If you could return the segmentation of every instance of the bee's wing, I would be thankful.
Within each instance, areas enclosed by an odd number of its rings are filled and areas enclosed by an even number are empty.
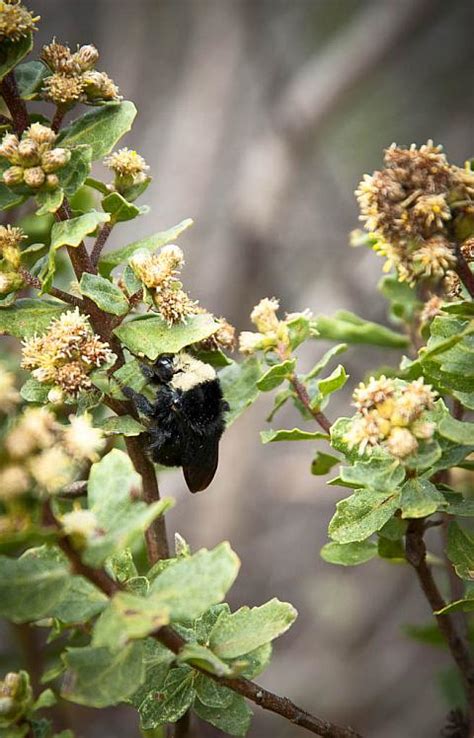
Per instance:
[[[183,473],[189,490],[193,493],[201,491],[207,488],[214,478],[218,464],[218,440],[210,442],[197,454],[185,464],[183,462]]]

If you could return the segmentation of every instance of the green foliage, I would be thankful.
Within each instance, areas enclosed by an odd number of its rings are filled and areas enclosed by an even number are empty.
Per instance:
[[[334,542],[330,542],[324,545],[320,553],[323,559],[328,563],[346,566],[353,566],[365,563],[377,556],[377,544],[370,541],[362,541],[342,544]]]
[[[226,421],[228,427],[231,424],[257,399],[259,392],[256,383],[261,374],[261,369],[259,361],[256,357],[252,357],[240,363],[234,362],[219,372],[219,379],[223,390],[224,396],[230,407],[230,411],[226,415]]]
[[[122,344],[135,354],[142,355],[153,361],[162,353],[177,353],[191,343],[203,340],[213,334],[218,326],[211,314],[198,314],[187,319],[186,323],[175,324],[171,326],[159,316],[144,316],[128,321],[114,330],[115,335],[119,338]]]
[[[260,435],[263,444],[282,441],[292,441],[311,440],[326,439],[328,438],[327,434],[317,431],[307,431],[296,428],[289,430],[283,430],[285,429],[262,431]]]
[[[362,319],[350,312],[341,310],[330,318],[322,315],[316,316],[312,325],[317,330],[318,338],[342,341],[348,343],[373,345],[388,348],[404,348],[408,346],[408,339],[404,336],[378,324]]]
[[[30,52],[33,46],[33,38],[31,32],[26,35],[22,36],[19,40],[15,41],[5,38],[2,39],[2,51],[0,63],[0,80],[2,80],[10,71],[14,69],[19,62]]]
[[[90,274],[86,272],[82,276],[80,283],[81,294],[91,299],[101,310],[107,313],[120,316],[126,314],[130,308],[129,303],[123,292],[114,284],[108,280],[98,275]]]
[[[112,223],[124,222],[135,218],[141,213],[141,209],[129,202],[121,195],[118,193],[114,192],[107,195],[102,201],[102,206],[105,212],[110,214]]]
[[[296,364],[296,359],[291,359],[271,367],[257,380],[257,388],[261,391],[266,392],[274,389],[283,382],[291,377]]]
[[[72,147],[80,145],[87,145],[91,147],[93,161],[101,158],[110,152],[117,142],[131,127],[136,114],[136,109],[134,103],[127,101],[118,103],[110,102],[83,115],[62,131],[58,139],[58,145]]]
[[[40,301],[35,299],[27,298],[17,299],[14,305],[0,309],[0,335],[5,334],[17,337],[22,339],[31,337],[37,334],[45,333],[52,319],[58,318],[63,311],[68,309],[64,303],[49,301],[44,299]]]
[[[29,100],[34,99],[36,95],[40,90],[43,84],[44,80],[49,74],[47,69],[44,64],[38,61],[31,61],[18,65],[15,70],[15,76],[18,89],[21,97],[25,100]]]

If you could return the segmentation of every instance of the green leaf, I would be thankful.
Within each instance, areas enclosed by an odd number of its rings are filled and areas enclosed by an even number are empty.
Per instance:
[[[85,237],[96,230],[98,225],[109,220],[109,214],[91,211],[83,215],[53,224],[51,231],[51,243],[49,253],[48,261],[45,266],[41,271],[40,275],[43,285],[43,292],[47,292],[52,283],[56,269],[56,251],[63,246],[76,247],[80,245]]]
[[[258,397],[259,391],[256,385],[257,381],[261,374],[261,369],[259,361],[257,357],[252,357],[245,360],[241,363],[234,362],[220,371],[218,376],[223,392],[225,400],[229,403],[230,409],[226,414],[226,424],[228,428]]]
[[[36,197],[36,201],[39,208],[36,212],[37,217],[50,213],[54,213],[62,204],[64,197],[64,191],[59,187],[52,191],[46,190],[38,193]]]
[[[131,696],[144,679],[145,675],[141,643],[133,643],[116,651],[112,651],[106,648],[97,648],[89,646],[82,648],[68,648],[63,657],[65,663],[73,677],[65,680],[62,695],[67,700],[92,707],[104,707],[122,702]]]
[[[391,517],[400,504],[400,494],[398,490],[392,494],[381,494],[368,489],[359,491],[336,504],[336,512],[331,521],[328,530],[331,537],[338,543],[349,543],[363,541],[376,531],[380,530]]]
[[[88,486],[88,505],[95,514],[104,534],[93,538],[89,541],[83,555],[84,561],[92,566],[100,566],[107,558],[129,546],[139,539],[152,521],[172,506],[173,502],[170,498],[164,498],[149,505],[141,501],[133,501],[133,497],[141,488],[141,477],[136,472],[128,455],[121,451],[114,449],[91,467]]]
[[[402,494],[400,502],[400,507],[402,511],[402,518],[420,518],[429,516],[440,509],[444,509],[447,505],[445,498],[432,483],[425,479],[414,478],[409,480],[402,486]]]
[[[85,182],[90,171],[92,158],[92,150],[90,146],[82,145],[71,149],[71,157],[68,163],[57,172],[59,180],[59,185],[68,197],[72,197]]]
[[[325,475],[336,465],[340,463],[340,459],[334,456],[318,451],[315,457],[312,462],[311,469],[311,473],[314,475]]]
[[[198,674],[195,678],[194,684],[197,696],[200,702],[208,707],[221,708],[227,707],[232,701],[234,693],[230,689],[221,686],[211,679],[202,674]]]
[[[28,402],[43,404],[47,402],[48,398],[48,394],[52,386],[44,384],[33,378],[29,378],[25,383],[20,390],[21,397]]]
[[[294,371],[296,363],[296,359],[292,359],[273,366],[266,371],[264,373],[257,381],[257,387],[260,391],[267,392],[277,387],[285,380],[290,378]]]
[[[349,343],[374,345],[389,348],[406,348],[409,344],[408,338],[381,325],[362,319],[350,312],[340,310],[332,317],[320,315],[315,317],[312,326],[319,333],[318,338],[342,341]]]
[[[102,275],[107,277],[114,268],[128,261],[135,251],[142,249],[146,249],[153,251],[163,246],[176,240],[180,234],[192,225],[193,221],[191,219],[187,219],[166,231],[160,232],[153,235],[132,243],[122,248],[108,252],[102,256],[99,262],[99,270]]]
[[[377,544],[369,541],[362,541],[350,543],[342,544],[334,542],[329,542],[322,547],[320,554],[324,561],[333,564],[347,566],[353,566],[365,563],[377,556]]]
[[[50,612],[50,616],[60,621],[64,624],[69,625],[77,623],[85,623],[100,613],[104,609],[109,599],[99,590],[87,580],[81,576],[74,576],[70,578],[70,583],[57,605],[54,606]]]
[[[44,79],[49,76],[49,72],[42,62],[34,61],[30,61],[17,66],[15,70],[15,74],[18,90],[22,99],[29,100],[33,99],[40,90],[42,86]]]
[[[129,436],[137,436],[146,431],[145,427],[131,416],[127,415],[122,416],[114,416],[105,419],[99,426],[103,431],[106,436],[120,435]]]
[[[67,565],[63,562],[41,556],[41,549],[31,549],[16,560],[0,555],[0,590],[2,594],[0,601],[0,615],[6,617],[14,622],[24,622],[38,620],[49,615],[51,611],[63,597],[72,578]]]
[[[310,337],[311,333],[311,320],[308,314],[302,313],[297,314],[293,317],[288,317],[286,323],[289,335],[290,348],[293,350]]]
[[[21,204],[26,198],[26,196],[15,192],[9,188],[4,184],[0,182],[0,210],[7,210],[17,206]]]
[[[1,43],[0,70],[0,81],[30,52],[33,47],[33,40],[31,32],[26,35],[21,37],[17,42],[4,37]]]
[[[23,339],[33,337],[36,333],[41,334],[45,332],[53,319],[58,317],[70,307],[62,303],[50,301],[45,299],[23,298],[16,301],[14,305],[0,309],[0,335],[11,335]]]
[[[169,608],[171,620],[191,620],[199,616],[212,605],[221,602],[236,578],[240,564],[239,559],[225,541],[210,551],[203,549],[187,558],[182,558],[159,574],[150,585],[150,596],[156,596],[163,605]]]
[[[146,380],[142,372],[138,360],[132,359],[115,371],[111,378],[111,393],[114,398],[125,399],[125,397],[122,392],[122,387],[130,387],[139,393],[146,386]]]
[[[126,297],[119,287],[108,280],[100,276],[84,272],[80,282],[80,289],[82,294],[91,299],[102,311],[115,315],[124,315],[129,311],[130,307],[129,303]]]
[[[214,654],[213,651],[206,647],[197,643],[187,643],[180,651],[177,658],[177,663],[186,663],[191,666],[195,666],[218,676],[226,676],[232,673],[228,665]]]
[[[71,147],[83,144],[91,146],[93,160],[100,159],[110,152],[117,142],[131,127],[137,111],[135,105],[129,101],[124,101],[120,103],[110,103],[94,109],[76,120],[66,128],[62,132],[58,138],[58,145]]]
[[[139,708],[142,722],[142,727],[148,730],[164,724],[177,722],[193,703],[195,697],[194,682],[194,671],[186,665],[170,669],[163,683],[153,690],[154,701],[145,700],[144,704]]]
[[[316,377],[323,371],[330,362],[333,357],[347,350],[348,346],[344,342],[333,347],[326,352],[323,356],[316,364],[311,371],[306,374],[303,379],[304,382]]]
[[[194,708],[199,717],[226,733],[235,736],[245,736],[250,726],[251,719],[253,714],[242,696],[234,693],[231,702],[225,707],[210,707],[203,704],[198,700],[195,701]]]
[[[288,630],[296,618],[297,612],[292,605],[274,598],[260,607],[243,607],[232,614],[222,613],[212,629],[210,637],[210,646],[213,652],[218,656],[225,659],[241,656],[271,641]]]
[[[115,329],[114,333],[120,340],[132,353],[144,356],[153,361],[162,353],[176,353],[187,346],[207,338],[215,332],[218,326],[211,314],[198,314],[187,318],[186,322],[169,326],[167,322],[158,316],[146,316],[131,320]]]
[[[343,387],[349,378],[343,366],[338,364],[338,367],[333,371],[329,377],[319,380],[318,385],[319,391],[324,398],[330,395]]]
[[[52,706],[56,704],[57,700],[54,692],[50,689],[45,689],[39,696],[34,703],[32,710],[35,711],[47,708]]]
[[[390,275],[382,278],[378,284],[378,288],[382,294],[390,303],[390,317],[399,322],[401,321],[407,323],[411,322],[415,313],[423,304],[417,299],[416,290],[405,282],[400,282],[396,276]]]
[[[457,574],[461,579],[470,580],[474,580],[474,539],[460,526],[454,522],[449,525],[448,534],[447,552],[448,557],[453,564]]]
[[[103,209],[111,215],[111,222],[114,223],[131,220],[140,215],[140,209],[126,200],[123,196],[116,192],[111,192],[101,202]]]
[[[160,603],[159,598],[143,598],[127,592],[120,592],[113,596],[108,605],[99,618],[94,628],[92,646],[105,646],[112,649],[123,647],[131,640],[140,639],[145,637],[152,632],[169,623],[169,610]]]
[[[405,471],[400,462],[389,455],[382,457],[377,457],[373,456],[364,461],[357,461],[351,466],[347,466],[341,467],[340,474],[342,480],[355,488],[367,488],[375,490],[379,492],[391,492],[400,487],[405,478]]]
[[[263,444],[282,441],[294,441],[328,439],[328,435],[319,431],[307,431],[296,428],[289,430],[282,429],[276,430],[260,431],[261,440]]]
[[[440,435],[458,444],[474,445],[474,423],[463,422],[448,415],[441,420],[437,429]]]

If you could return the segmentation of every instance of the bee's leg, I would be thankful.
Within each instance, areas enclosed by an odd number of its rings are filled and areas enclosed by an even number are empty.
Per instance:
[[[153,417],[155,413],[155,409],[153,405],[144,395],[137,392],[131,388],[125,386],[121,388],[123,393],[127,398],[133,402],[137,410],[144,415],[148,417]]]
[[[149,381],[156,381],[156,375],[155,371],[153,367],[147,364],[143,363],[139,363],[139,367],[141,372],[145,378]]]

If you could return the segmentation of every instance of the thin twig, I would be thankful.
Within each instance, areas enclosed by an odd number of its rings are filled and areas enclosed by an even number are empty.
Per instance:
[[[51,127],[54,132],[58,133],[62,124],[64,117],[67,112],[65,108],[61,106],[57,106],[55,113],[52,120]]]
[[[439,591],[431,571],[426,561],[426,547],[423,538],[424,524],[422,519],[413,519],[409,521],[406,536],[406,558],[415,571],[422,589],[434,613],[443,609],[446,604]],[[473,685],[473,666],[467,642],[458,632],[450,615],[435,615],[439,629],[445,638],[455,662],[459,668],[469,699],[472,695]]]
[[[298,378],[295,373],[290,380],[290,382],[294,389],[300,401],[308,411],[323,429],[326,433],[330,434],[331,423],[324,413],[311,407],[311,401],[305,386]]]
[[[349,728],[342,727],[317,717],[296,706],[293,702],[286,698],[277,695],[244,678],[225,678],[214,675],[198,667],[194,667],[219,684],[228,688],[239,694],[265,709],[280,715],[294,724],[324,738],[361,738],[360,734]],[[69,560],[76,574],[83,576],[94,584],[109,597],[121,591],[121,587],[103,570],[96,569],[84,564],[67,537],[61,536],[57,542]],[[186,644],[185,640],[169,626],[164,626],[151,635],[177,655]],[[58,526],[50,507],[46,505],[46,522],[53,525]]]
[[[16,133],[20,135],[29,127],[29,117],[25,103],[22,99],[19,94],[14,72],[10,71],[4,78],[0,84],[0,93],[4,100],[9,110],[12,117],[13,126]]]
[[[94,267],[97,267],[101,253],[106,242],[112,230],[114,223],[110,222],[106,222],[101,229],[94,244],[93,248],[91,252],[90,257],[92,263]]]
[[[50,287],[48,293],[49,294],[59,299],[76,307],[83,308],[83,301],[82,299],[55,287]],[[28,270],[20,267],[19,271],[27,285],[39,290],[42,290],[42,285],[39,279],[31,274]]]

